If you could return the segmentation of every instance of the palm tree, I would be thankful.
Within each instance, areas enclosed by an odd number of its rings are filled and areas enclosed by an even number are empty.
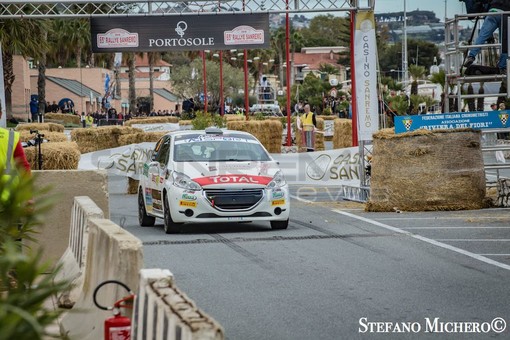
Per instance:
[[[36,33],[42,32],[39,28],[41,21],[33,20],[29,20],[5,19],[0,22],[0,41],[2,44],[2,52],[4,71],[4,79],[6,107],[7,112],[12,111],[12,86],[15,79],[13,68],[13,55],[20,54],[25,57],[31,56],[37,58],[41,56],[44,50],[41,46],[41,36]]]
[[[136,111],[136,98],[135,75],[135,54],[133,52],[127,53],[126,54],[127,61],[129,72],[128,70],[129,84],[129,96],[130,112],[133,116],[134,115]]]
[[[275,50],[278,57],[278,69],[279,81],[282,87],[284,83],[284,67],[283,67],[285,60],[284,61],[285,42],[286,36],[284,28],[280,27],[279,29],[273,32],[271,39],[271,44],[273,49]]]
[[[409,68],[409,72],[413,79],[413,81],[411,87],[411,95],[415,94],[416,96],[418,93],[418,80],[422,78],[426,72],[425,67],[416,65],[410,65]]]

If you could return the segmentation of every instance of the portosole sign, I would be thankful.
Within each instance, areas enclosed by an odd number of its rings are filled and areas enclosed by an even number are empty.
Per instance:
[[[409,116],[399,116],[395,117],[395,133],[402,133],[422,129],[434,130],[443,129],[457,129],[461,128],[484,129],[491,129],[506,128],[510,126],[508,121],[509,115],[509,111],[485,111],[481,112],[470,112],[460,113],[438,114],[417,115]]]
[[[227,21],[225,16],[221,15],[173,16],[151,17],[137,16],[113,18],[91,18],[91,31],[92,51],[97,53],[112,52],[147,51],[212,50],[227,50],[233,47],[240,48],[269,48],[269,14],[239,14],[239,15],[229,16]]]

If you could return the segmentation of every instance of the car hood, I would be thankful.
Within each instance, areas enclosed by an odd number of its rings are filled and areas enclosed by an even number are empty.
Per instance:
[[[207,162],[185,163],[176,163],[174,169],[185,174],[203,187],[212,188],[216,188],[228,186],[231,187],[242,187],[246,188],[265,187],[271,181],[274,176],[280,169],[276,161],[260,162],[248,161],[250,162]]]

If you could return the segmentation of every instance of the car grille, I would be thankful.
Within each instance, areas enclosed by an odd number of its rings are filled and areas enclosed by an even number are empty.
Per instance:
[[[206,198],[214,208],[224,211],[244,211],[249,210],[256,206],[261,201],[264,196],[264,190],[262,189],[227,190],[223,189],[211,189],[203,191]]]

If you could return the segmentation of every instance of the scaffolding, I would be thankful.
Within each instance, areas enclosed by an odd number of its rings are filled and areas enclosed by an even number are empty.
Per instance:
[[[465,105],[465,101],[469,99],[477,100],[498,97],[500,102],[509,97],[506,88],[508,82],[509,74],[501,74],[495,64],[494,55],[502,53],[503,49],[502,39],[497,39],[492,42],[477,45],[473,43],[485,17],[498,15],[503,16],[502,22],[508,20],[509,12],[490,12],[461,15],[457,15],[452,19],[445,21],[445,63],[446,85],[444,92],[444,112],[462,112]],[[469,42],[461,41],[459,31],[461,25],[474,21],[473,34]],[[477,55],[474,64],[469,67],[463,66],[470,48],[480,48],[482,52]],[[467,92],[470,85],[473,89],[472,93]],[[478,108],[474,111],[484,111]],[[500,36],[508,33],[504,32]]]

